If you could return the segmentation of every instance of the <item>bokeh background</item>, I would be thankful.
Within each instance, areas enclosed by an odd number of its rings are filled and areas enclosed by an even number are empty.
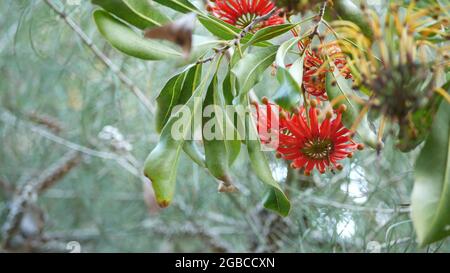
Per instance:
[[[49,1],[68,16],[61,19],[44,0],[2,0],[0,5],[0,202],[1,252],[189,252],[450,252],[450,239],[418,249],[409,212],[409,203],[413,180],[412,165],[418,152],[402,154],[394,150],[394,143],[388,138],[381,154],[367,148],[345,163],[346,167],[340,174],[306,177],[286,168],[286,163],[273,159],[271,165],[272,171],[291,199],[293,208],[289,217],[282,218],[262,208],[263,186],[251,172],[246,154],[242,153],[235,165],[232,174],[240,191],[234,194],[218,194],[216,181],[183,155],[178,173],[176,197],[171,207],[161,210],[155,206],[150,185],[141,175],[142,163],[158,140],[153,124],[153,118],[132,92],[140,89],[152,102],[170,75],[181,69],[182,64],[175,62],[146,62],[128,57],[111,48],[100,36],[91,17],[94,6],[87,0],[57,0]],[[269,71],[255,90],[257,94],[267,94],[276,81]],[[206,33],[198,24],[196,34]]]

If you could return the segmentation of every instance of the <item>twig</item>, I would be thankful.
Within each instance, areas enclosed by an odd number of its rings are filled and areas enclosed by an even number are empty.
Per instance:
[[[252,31],[254,27],[263,22],[268,20],[277,12],[277,8],[274,8],[268,13],[262,16],[256,17],[251,23],[241,30],[241,32],[231,41],[226,45],[220,48],[216,49],[214,49],[215,53],[212,56],[202,60],[200,60],[196,63],[206,63],[211,61],[219,55],[223,54],[234,45],[239,45],[241,41],[248,33]]]
[[[30,203],[34,202],[38,195],[59,181],[75,167],[80,162],[81,158],[79,152],[70,151],[59,160],[43,172],[37,179],[28,181],[11,203],[10,211],[2,228],[4,242],[3,243],[3,248],[8,248],[11,240],[18,230],[24,214],[25,210]]]
[[[36,190],[38,194],[42,193],[53,186],[65,176],[69,172],[81,162],[81,157],[79,153],[74,151],[70,151],[57,163],[59,164],[54,165],[44,172],[36,182]]]
[[[70,141],[56,135],[50,132],[39,126],[37,126],[19,119],[8,111],[0,109],[0,121],[12,125],[22,124],[29,128],[33,132],[53,142],[57,143],[70,149],[87,155],[104,159],[109,160],[114,160],[122,167],[130,173],[135,176],[142,180],[146,178],[142,175],[141,176],[140,167],[136,166],[129,160],[114,153],[100,151],[89,148]]]
[[[13,194],[14,190],[14,186],[9,182],[5,180],[1,179],[0,180],[0,190],[3,191],[4,195],[7,197],[11,196]]]
[[[350,204],[346,204],[334,201],[311,196],[304,195],[298,198],[303,203],[308,203],[325,206],[333,207],[335,208],[348,210],[356,212],[362,212],[385,213],[410,213],[410,208],[406,208],[402,207],[398,208],[379,208],[359,206],[355,206]]]
[[[136,86],[130,78],[121,71],[119,67],[112,62],[93,42],[75,21],[70,17],[63,11],[58,8],[51,0],[44,0],[47,5],[56,13],[57,13],[59,17],[63,19],[66,24],[73,30],[85,45],[90,48],[94,55],[106,65],[119,79],[123,84],[129,88],[132,93],[133,93],[149,112],[153,114],[155,111],[155,106],[149,101],[144,93],[140,88]]]
[[[30,112],[32,113],[27,113],[25,114],[30,120],[31,121],[39,125],[43,125],[44,126],[53,132],[53,133],[58,134],[62,131],[62,127],[59,121],[49,116],[40,114],[35,112]]]
[[[327,5],[327,1],[325,1],[323,2],[318,15],[317,14],[316,24],[314,28],[312,34],[311,32],[310,38],[312,38],[317,35],[318,37],[319,35],[319,28],[321,23],[322,23],[325,13]]]

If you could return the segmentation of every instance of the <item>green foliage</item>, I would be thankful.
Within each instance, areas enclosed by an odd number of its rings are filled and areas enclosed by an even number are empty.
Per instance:
[[[107,11],[115,15],[129,23],[141,29],[144,29],[157,26],[160,26],[168,22],[170,22],[170,18],[165,15],[153,6],[147,1],[131,0],[92,0],[92,3],[101,7]]]
[[[221,109],[208,117],[203,116],[202,126],[204,130],[209,123],[212,129],[213,127],[216,138],[211,138],[211,136],[205,136],[203,129],[202,134],[205,152],[206,162],[206,166],[213,176],[220,180],[225,181],[229,180],[229,162],[227,159],[229,158],[229,154],[225,140],[226,128],[222,127],[226,118],[223,114],[225,112],[223,107],[224,103],[218,88],[218,81],[217,74],[215,74],[208,89],[203,105],[203,112],[207,106]],[[223,113],[220,115],[217,113]]]
[[[417,232],[419,244],[423,246],[440,240],[450,235],[450,134],[450,105],[444,102],[440,107],[430,133],[420,154],[416,162],[414,173],[415,177],[415,181],[411,204],[412,208],[412,218]]]
[[[193,114],[210,103],[222,107],[247,103],[250,96],[269,96],[288,110],[301,101],[304,57],[291,49],[301,38],[287,38],[295,23],[266,28],[254,33],[247,33],[238,45],[230,43],[242,31],[205,13],[201,1],[174,0],[140,1],[92,1],[97,7],[84,0],[80,6],[63,5],[64,10],[84,34],[77,33],[51,11],[44,1],[30,0],[0,2],[0,10],[8,10],[0,19],[5,32],[0,41],[0,140],[0,223],[4,223],[9,213],[8,205],[13,198],[3,187],[4,182],[18,189],[41,174],[69,150],[81,150],[83,162],[38,197],[36,204],[45,214],[44,233],[46,237],[59,239],[58,244],[41,241],[33,251],[65,251],[65,243],[74,240],[81,241],[83,251],[96,252],[124,251],[129,252],[213,251],[218,252],[367,252],[374,243],[379,252],[448,252],[450,248],[447,231],[449,210],[448,105],[441,102],[439,112],[418,113],[413,118],[418,125],[423,121],[422,133],[406,155],[397,150],[397,134],[385,134],[383,151],[367,149],[343,161],[343,172],[306,177],[289,168],[287,163],[273,158],[273,152],[262,152],[259,140],[231,141],[195,141],[174,139],[170,131],[180,119],[182,112],[172,113],[175,105],[186,104]],[[141,30],[174,21],[180,13],[196,12],[199,23],[194,31],[194,40],[199,38],[190,57],[183,60],[178,48],[169,43],[144,39]],[[353,97],[367,98],[352,88],[336,69],[326,75],[326,90],[331,100],[342,95],[347,97],[340,102],[347,105],[344,121],[348,128],[354,123],[362,107]],[[375,119],[369,124],[365,117],[358,128],[358,138],[375,147],[377,143],[373,128],[381,122]],[[232,46],[231,56],[217,54],[226,65],[217,66],[215,62],[202,64],[196,62],[215,53],[213,47]],[[218,195],[216,179],[223,179],[231,177],[239,193]],[[115,140],[101,138],[108,124],[118,129],[123,134]],[[156,113],[149,112],[138,102],[144,98],[156,105]],[[252,124],[249,115],[245,121],[225,116],[226,121],[237,127],[242,122]],[[154,196],[160,206],[173,205],[160,211],[153,202]],[[278,66],[277,76],[271,75],[273,62]],[[432,131],[423,147],[419,143],[427,137],[431,123]],[[191,115],[184,126],[190,128],[194,120]],[[252,133],[256,134],[254,126],[246,126]],[[117,143],[130,145],[131,149],[125,149]],[[240,153],[241,145],[245,145],[246,153]],[[312,26],[301,24],[303,31]],[[361,18],[349,18],[356,24]],[[411,200],[410,195],[415,181],[415,188]],[[178,67],[172,62],[160,60],[176,60]],[[431,106],[436,112],[439,103]],[[412,200],[412,221],[409,215]],[[140,90],[144,96],[134,96]],[[268,213],[263,207],[278,213]],[[62,125],[56,130],[52,124]],[[142,169],[151,182],[144,178]]]
[[[275,211],[283,216],[287,216],[291,208],[291,204],[290,203],[280,186],[273,177],[265,154],[262,150],[260,141],[250,139],[250,135],[257,136],[256,127],[252,119],[249,115],[246,119],[246,127],[248,131],[246,135],[246,144],[251,166],[257,177],[269,187],[268,192],[264,200],[264,207]]]
[[[202,74],[202,65],[194,65],[187,68],[180,73],[174,76],[168,81],[160,92],[156,99],[157,105],[156,117],[155,120],[156,130],[160,132],[169,119],[175,105],[182,105],[186,103],[192,95],[200,83]]]
[[[358,6],[353,0],[337,0],[333,2],[334,7],[337,12],[339,17],[340,17],[344,20],[350,21],[356,24],[360,28],[362,32],[366,37],[373,38],[373,32],[372,28],[368,22],[366,17],[362,10]]]
[[[205,83],[199,85],[188,101],[185,103],[186,107],[172,114],[162,130],[160,139],[157,145],[148,156],[144,165],[144,173],[150,180],[155,191],[156,202],[162,207],[167,207],[172,201],[175,192],[176,178],[180,156],[186,139],[191,130],[195,114],[202,109],[198,99],[203,97],[205,88]],[[180,124],[182,127],[180,139],[175,139],[172,133],[173,127],[179,128]],[[188,120],[183,120],[186,109],[190,111],[187,115]]]
[[[179,58],[182,54],[166,45],[163,45],[159,42],[142,38],[130,28],[106,12],[101,10],[95,11],[93,16],[99,30],[110,43],[113,46],[124,53],[131,56],[145,60],[158,60]]]
[[[279,82],[280,86],[273,96],[273,100],[279,105],[286,110],[290,111],[294,108],[298,107],[300,100],[301,88],[303,80],[303,75],[304,61],[305,53],[293,63],[289,70],[285,67],[285,59],[287,54],[291,47],[299,42],[300,38],[294,37],[280,45],[276,57],[276,63],[278,67],[277,72],[277,78]]]
[[[243,101],[243,100],[247,95],[250,90],[260,81],[263,72],[274,62],[278,47],[276,46],[272,46],[265,48],[259,48],[253,52],[247,53],[243,56],[232,70],[233,73],[236,77],[238,85],[237,87],[239,95],[239,101]]]

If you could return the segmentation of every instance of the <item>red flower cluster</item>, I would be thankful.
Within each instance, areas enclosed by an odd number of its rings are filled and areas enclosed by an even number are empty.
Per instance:
[[[293,114],[288,114],[281,112],[278,120],[279,128],[272,128],[270,115],[274,114],[273,108],[279,106],[269,103],[266,98],[264,101],[267,111],[261,111],[261,106],[257,106],[257,114],[258,132],[265,131],[269,131],[271,135],[259,133],[262,143],[269,143],[274,134],[278,136],[279,144],[277,148],[277,157],[292,161],[291,167],[300,169],[303,168],[306,175],[310,175],[315,167],[320,173],[324,173],[328,168],[341,170],[343,166],[337,162],[351,156],[356,149],[362,150],[364,146],[353,141],[351,132],[341,122],[342,114],[345,110],[344,104],[336,111],[327,113],[320,123],[318,113],[314,100],[308,112],[303,106],[299,108],[297,112]],[[268,130],[261,130],[262,126],[267,126]]]
[[[210,0],[211,3],[207,6],[207,10],[213,14],[216,17],[228,23],[236,26],[240,28],[243,28],[250,24],[255,18],[265,15],[272,11],[275,7],[274,3],[269,0]],[[284,17],[279,14],[281,13],[276,13],[266,21],[262,23],[253,30],[257,30],[269,26],[283,24],[285,21]]]
[[[331,43],[325,47],[325,50],[322,49],[314,51],[306,49],[304,63],[303,87],[307,93],[316,97],[321,100],[327,100],[327,96],[325,87],[326,73],[328,71],[325,66],[326,62],[322,56],[329,56],[329,57],[340,72],[346,79],[352,78],[351,72],[347,66],[346,58],[341,49],[336,43]],[[300,50],[304,51],[304,44],[299,43]]]

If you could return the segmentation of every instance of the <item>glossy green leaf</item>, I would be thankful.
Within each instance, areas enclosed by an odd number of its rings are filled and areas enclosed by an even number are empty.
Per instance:
[[[223,94],[225,101],[226,105],[232,105],[233,100],[236,95],[234,76],[231,72],[231,70],[229,69],[227,74],[223,81],[222,87],[223,89]]]
[[[290,49],[295,45],[297,45],[301,38],[297,37],[294,37],[284,42],[280,45],[276,55],[276,63],[278,67],[286,68],[285,61],[285,59]]]
[[[292,77],[297,83],[300,86],[302,86],[303,82],[303,78],[304,60],[304,55],[303,55],[295,61],[289,69],[289,71]]]
[[[190,99],[193,93],[198,86],[200,82],[202,71],[202,64],[192,65],[170,79],[163,88],[156,99],[157,105],[155,116],[155,124],[157,132],[160,132],[167,122],[171,115],[173,108],[177,105],[183,105]],[[205,157],[199,150],[194,141],[187,139],[183,145],[183,151],[197,164],[202,167],[205,167]]]
[[[256,127],[252,118],[247,115],[246,122],[247,133],[246,136],[246,143],[249,157],[252,169],[260,180],[268,186],[268,194],[265,195],[264,202],[264,207],[278,213],[282,216],[288,216],[291,207],[290,202],[277,182],[273,177],[268,161],[265,154],[262,150],[261,144],[259,140],[252,140],[250,136],[257,136]]]
[[[128,26],[121,22],[105,11],[101,10],[96,10],[93,15],[97,26],[100,32],[113,47],[126,54],[134,57],[146,60],[158,60],[178,58],[183,54],[175,50],[156,41],[145,39],[136,33],[130,28]]]
[[[420,154],[416,162],[414,172],[415,182],[411,200],[412,218],[417,235],[419,244],[422,246],[438,241],[450,235],[450,104],[446,103],[442,103],[440,107],[430,133]]]
[[[276,63],[277,67],[286,68],[285,60],[288,54],[290,49],[300,41],[303,37],[294,37],[281,44],[277,52],[276,59]],[[304,54],[306,51],[290,66],[289,71],[293,79],[297,82],[299,86],[302,86],[303,80],[303,74]]]
[[[167,207],[171,202],[175,193],[177,171],[180,155],[188,135],[192,132],[193,116],[201,110],[201,98],[203,97],[204,89],[201,83],[189,100],[188,100],[184,109],[172,114],[167,123],[164,127],[161,134],[160,140],[157,145],[148,156],[144,165],[144,173],[151,181],[155,194],[157,203],[162,207]],[[180,137],[175,139],[172,130],[182,125],[185,129]]]
[[[137,0],[92,0],[92,3],[101,7],[110,13],[115,15],[125,21],[141,29],[144,29],[157,26],[160,26],[169,22],[170,19],[147,1]]]
[[[161,91],[156,99],[157,105],[155,116],[155,124],[157,132],[161,132],[162,129],[166,123],[170,116],[173,108],[178,102],[179,97],[181,93],[182,87],[187,74],[185,70],[181,73],[176,75],[170,79],[165,85]]]
[[[224,119],[225,121],[223,106],[224,104],[219,92],[217,75],[215,75],[212,80],[208,89],[203,106],[203,115],[208,114],[205,110],[208,106],[213,112],[208,116],[204,116],[203,119],[202,133],[206,160],[206,165],[212,175],[218,179],[223,181],[227,178],[229,171],[228,161],[223,159],[228,159],[228,154],[224,139],[225,139],[225,132]],[[215,133],[212,135],[205,135],[205,131],[209,131],[209,127],[211,129],[211,133]]]
[[[237,123],[241,124],[242,120],[240,120],[238,116],[237,118],[235,112],[227,112],[226,115],[227,120],[227,124],[230,128],[234,128],[235,140],[225,142],[229,145],[228,150],[230,151],[229,156],[229,164],[232,165],[240,153],[242,136],[238,135],[238,130],[235,128],[240,128]],[[233,101],[235,97],[236,93],[235,82],[235,77],[229,69],[227,74],[223,81],[222,87],[223,89],[222,91],[226,107],[233,105]]]
[[[174,106],[185,103],[191,96],[193,92],[198,85],[201,75],[201,65],[197,66],[191,66],[186,69],[180,73],[172,77],[166,84],[160,92],[156,99],[157,105],[155,123],[157,131],[160,132],[164,126],[171,115],[172,110]]]
[[[270,46],[272,47],[259,48],[255,50],[251,53],[247,53],[236,65],[232,70],[233,73],[236,77],[238,85],[239,95],[240,102],[254,86],[259,82],[266,69],[274,62],[278,47],[276,46]]]
[[[244,44],[243,50],[248,47],[259,43],[264,42],[284,34],[292,29],[297,25],[293,24],[282,24],[280,25],[268,26],[257,31],[245,45]]]
[[[156,98],[157,106],[155,117],[155,123],[157,131],[160,132],[166,123],[170,116],[174,106],[186,103],[192,95],[194,91],[199,85],[202,71],[202,64],[190,66],[180,73],[172,77],[165,85]]]
[[[200,22],[209,32],[218,37],[225,40],[231,40],[235,38],[239,33],[240,29],[221,20],[209,15],[199,15],[198,18]]]
[[[188,155],[191,160],[199,166],[203,168],[206,168],[205,156],[199,149],[196,143],[192,140],[186,140],[183,145],[183,151],[184,151],[186,155]]]
[[[156,2],[160,4],[168,7],[176,11],[183,13],[194,12],[199,12],[198,8],[194,5],[188,0],[154,0],[154,2]]]

